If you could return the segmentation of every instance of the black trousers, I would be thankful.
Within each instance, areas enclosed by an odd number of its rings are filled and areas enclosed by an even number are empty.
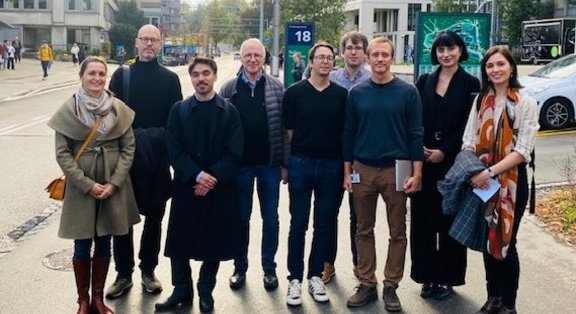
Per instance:
[[[144,219],[144,226],[140,242],[140,250],[138,256],[140,260],[139,267],[143,273],[152,274],[158,264],[158,256],[160,251],[161,241],[161,229],[162,221],[165,211],[165,203],[163,206],[154,209],[147,213]],[[134,247],[133,228],[131,227],[128,234],[121,236],[113,236],[113,248],[115,267],[119,277],[126,278],[130,278],[134,269],[135,264],[134,259]]]
[[[193,291],[193,282],[190,264],[190,260],[185,258],[171,257],[171,261],[172,283],[174,287],[174,293],[181,296],[185,296]],[[203,261],[201,266],[197,285],[198,293],[201,298],[211,295],[216,283],[216,277],[219,269],[220,261]]]
[[[486,253],[483,254],[486,273],[487,291],[489,297],[502,297],[502,302],[506,307],[511,308],[515,307],[517,292],[519,284],[520,266],[519,259],[516,247],[516,239],[521,219],[528,201],[529,191],[527,179],[527,173],[525,164],[521,164],[518,168],[518,178],[516,196],[516,204],[514,216],[514,227],[512,237],[506,257],[502,260],[498,260]]]

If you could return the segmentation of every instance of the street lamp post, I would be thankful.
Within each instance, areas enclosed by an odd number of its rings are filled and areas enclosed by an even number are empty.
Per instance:
[[[279,74],[279,52],[280,48],[279,43],[279,33],[280,11],[280,0],[274,0],[273,9],[273,38],[273,42],[272,65],[272,75],[278,78]]]

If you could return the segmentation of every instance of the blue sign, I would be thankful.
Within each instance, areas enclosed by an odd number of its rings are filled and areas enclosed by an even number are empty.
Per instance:
[[[308,58],[308,51],[314,46],[315,28],[314,23],[303,23],[287,22],[285,28],[285,37],[286,43],[284,53],[284,83],[286,87],[302,79],[304,73],[306,69],[306,65]]]
[[[314,23],[287,23],[285,31],[287,38],[287,45],[300,45],[313,46],[314,42]]]

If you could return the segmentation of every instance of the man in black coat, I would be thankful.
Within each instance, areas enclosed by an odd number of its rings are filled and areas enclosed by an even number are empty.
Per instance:
[[[112,76],[109,88],[120,99],[136,112],[133,126],[136,138],[136,155],[130,172],[140,213],[145,216],[144,228],[141,237],[139,254],[142,284],[145,291],[151,293],[159,293],[163,287],[154,274],[160,250],[161,226],[167,200],[170,196],[170,174],[166,151],[165,132],[169,112],[173,104],[182,99],[181,88],[178,76],[158,63],[156,57],[162,46],[160,31],[154,25],[144,25],[139,31],[135,44],[138,51],[138,57],[135,63],[130,66],[126,78],[123,67],[119,67]],[[115,281],[106,292],[107,299],[119,297],[132,287],[132,274],[135,264],[134,259],[133,228],[126,236],[113,236],[115,268],[118,274]]]
[[[220,261],[229,260],[237,256],[239,249],[238,239],[240,222],[235,179],[242,160],[243,136],[240,116],[235,106],[216,94],[213,87],[216,80],[217,66],[213,60],[197,56],[188,68],[194,89],[195,94],[183,101],[176,103],[170,113],[167,130],[167,144],[170,163],[174,170],[173,191],[165,253],[171,259],[172,281],[175,290],[165,302],[155,304],[158,311],[172,310],[182,306],[190,306],[193,298],[191,270],[189,260],[203,261],[197,285],[201,312],[213,311],[214,301],[212,296]]]

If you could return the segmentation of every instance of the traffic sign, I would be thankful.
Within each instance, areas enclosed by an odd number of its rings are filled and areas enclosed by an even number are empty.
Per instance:
[[[99,43],[104,43],[105,41],[105,35],[104,33],[100,33],[98,36]]]
[[[314,23],[304,22],[287,22],[285,28],[285,35],[286,41],[284,53],[284,83],[286,87],[294,83],[295,79],[293,75],[294,63],[293,56],[298,54],[301,58],[303,67],[305,70],[307,62],[309,49],[314,45],[315,39],[315,27]]]

